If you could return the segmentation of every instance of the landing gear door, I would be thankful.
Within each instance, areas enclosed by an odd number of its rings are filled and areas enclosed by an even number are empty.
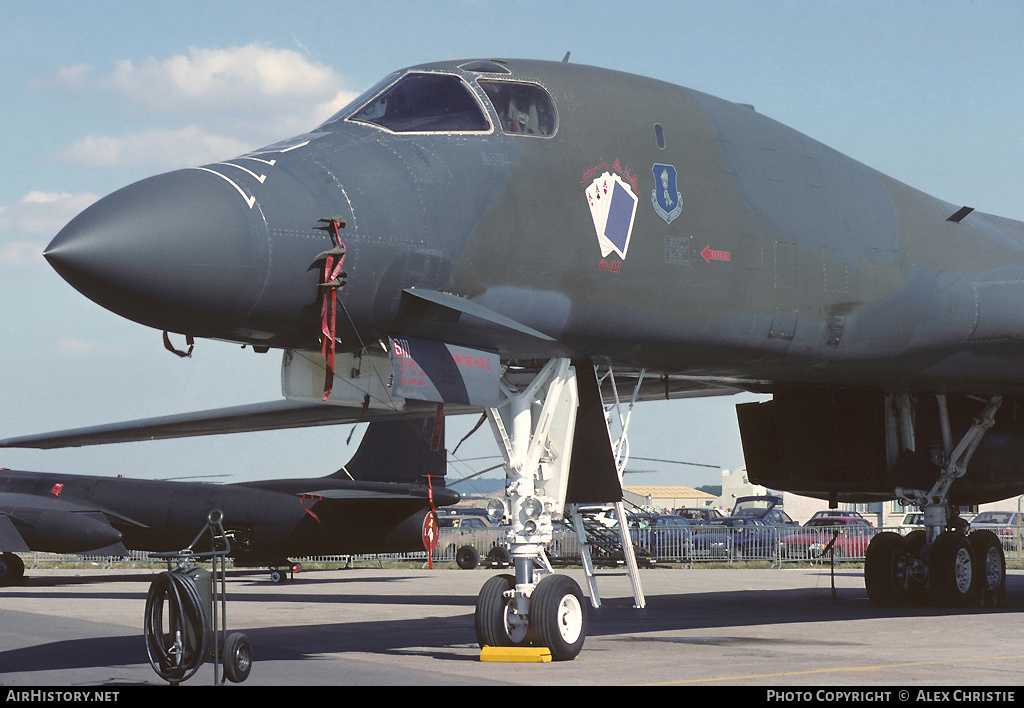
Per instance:
[[[391,360],[395,395],[401,398],[485,407],[493,407],[501,401],[500,378],[501,371],[499,354],[495,351],[454,345],[436,341],[410,338],[394,338],[390,340],[389,352]]]

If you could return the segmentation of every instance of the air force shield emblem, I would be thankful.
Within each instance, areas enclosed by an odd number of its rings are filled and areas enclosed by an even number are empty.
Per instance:
[[[677,173],[674,166],[657,163],[652,168],[656,186],[652,193],[652,203],[657,213],[669,224],[682,212],[682,201],[681,194],[677,189],[676,179]]]

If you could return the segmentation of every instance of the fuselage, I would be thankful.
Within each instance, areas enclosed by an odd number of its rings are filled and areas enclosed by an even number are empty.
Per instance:
[[[563,356],[668,372],[776,383],[848,384],[950,391],[1016,391],[1024,385],[1024,224],[974,212],[957,222],[946,220],[960,208],[910,188],[742,105],[662,82],[591,67],[534,61],[432,63],[394,73],[314,131],[235,159],[146,179],[102,200],[71,222],[47,249],[47,258],[69,282],[105,307],[154,328],[275,348],[318,349],[321,310],[317,256],[332,244],[318,219],[340,218],[347,282],[338,291],[340,348],[354,350],[389,336],[430,335],[408,293],[415,290],[453,294],[545,334],[551,341],[500,336],[483,324],[433,328],[446,343],[492,347],[507,361]]]
[[[210,511],[219,510],[232,543],[231,554],[235,559],[275,562],[302,556],[365,553],[406,552],[422,550],[422,523],[431,506],[424,485],[345,481],[328,478],[275,480],[236,484],[214,484],[27,472],[5,470],[0,475],[0,515],[13,521],[14,527],[32,550],[66,553],[86,552],[121,543],[128,549],[156,552],[180,551],[198,539],[196,551],[208,549],[209,533],[203,534]],[[437,504],[453,504],[453,496],[441,487],[434,496]],[[305,490],[318,492],[303,497]],[[332,493],[338,495],[322,503]]]

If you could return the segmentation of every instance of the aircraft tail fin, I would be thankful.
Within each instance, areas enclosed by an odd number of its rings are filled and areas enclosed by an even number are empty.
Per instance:
[[[432,477],[431,484],[444,487],[446,468],[446,451],[444,445],[444,418],[429,418],[375,421],[370,423],[355,453],[346,465],[329,477],[335,478],[379,482],[425,483],[428,475]]]

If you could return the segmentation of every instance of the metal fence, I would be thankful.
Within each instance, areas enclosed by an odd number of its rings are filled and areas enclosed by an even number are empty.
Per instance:
[[[827,527],[754,527],[756,531],[718,526],[694,526],[682,533],[675,529],[631,529],[631,537],[639,564],[765,561],[779,568],[786,563],[805,562],[819,563],[863,561],[865,551],[873,536],[883,530],[905,534],[914,529],[896,527],[867,529],[864,533],[839,532]],[[438,546],[431,557],[434,562],[457,562],[460,549],[472,548],[475,555],[473,564],[507,565],[510,558],[504,542],[507,531],[504,527],[482,529],[441,529]],[[122,558],[37,552],[20,554],[28,568],[38,568],[48,563],[79,562],[109,567],[116,561],[119,565],[151,564],[155,562],[146,551],[131,551],[128,557]],[[579,542],[575,533],[565,528],[556,528],[553,540],[547,550],[552,564],[578,564],[580,560]],[[427,562],[427,552],[412,553],[311,557],[294,559],[298,562],[338,563],[367,560]],[[990,529],[1000,538],[1007,561],[1024,561],[1024,547],[1021,530],[1011,526]],[[591,546],[595,566],[616,565],[624,561],[621,555]]]
[[[779,567],[786,563],[807,562],[817,563],[844,562],[862,562],[867,548],[874,535],[883,531],[891,531],[904,535],[914,529],[897,527],[838,530],[830,527],[782,527],[768,526],[737,528],[718,526],[694,526],[682,533],[676,529],[631,529],[630,536],[640,564],[763,561]],[[506,529],[493,528],[446,535],[442,531],[442,540],[433,556],[434,561],[454,561],[459,548],[468,545],[476,548],[480,562],[487,562],[489,553],[493,561],[494,548],[502,546]],[[552,563],[579,563],[579,544],[575,533],[570,530],[558,528],[547,550]],[[1024,546],[1019,529],[1008,527],[1004,529],[992,529],[1001,540],[1007,561],[1024,559]],[[592,546],[591,551],[596,565],[620,564],[624,558]]]

